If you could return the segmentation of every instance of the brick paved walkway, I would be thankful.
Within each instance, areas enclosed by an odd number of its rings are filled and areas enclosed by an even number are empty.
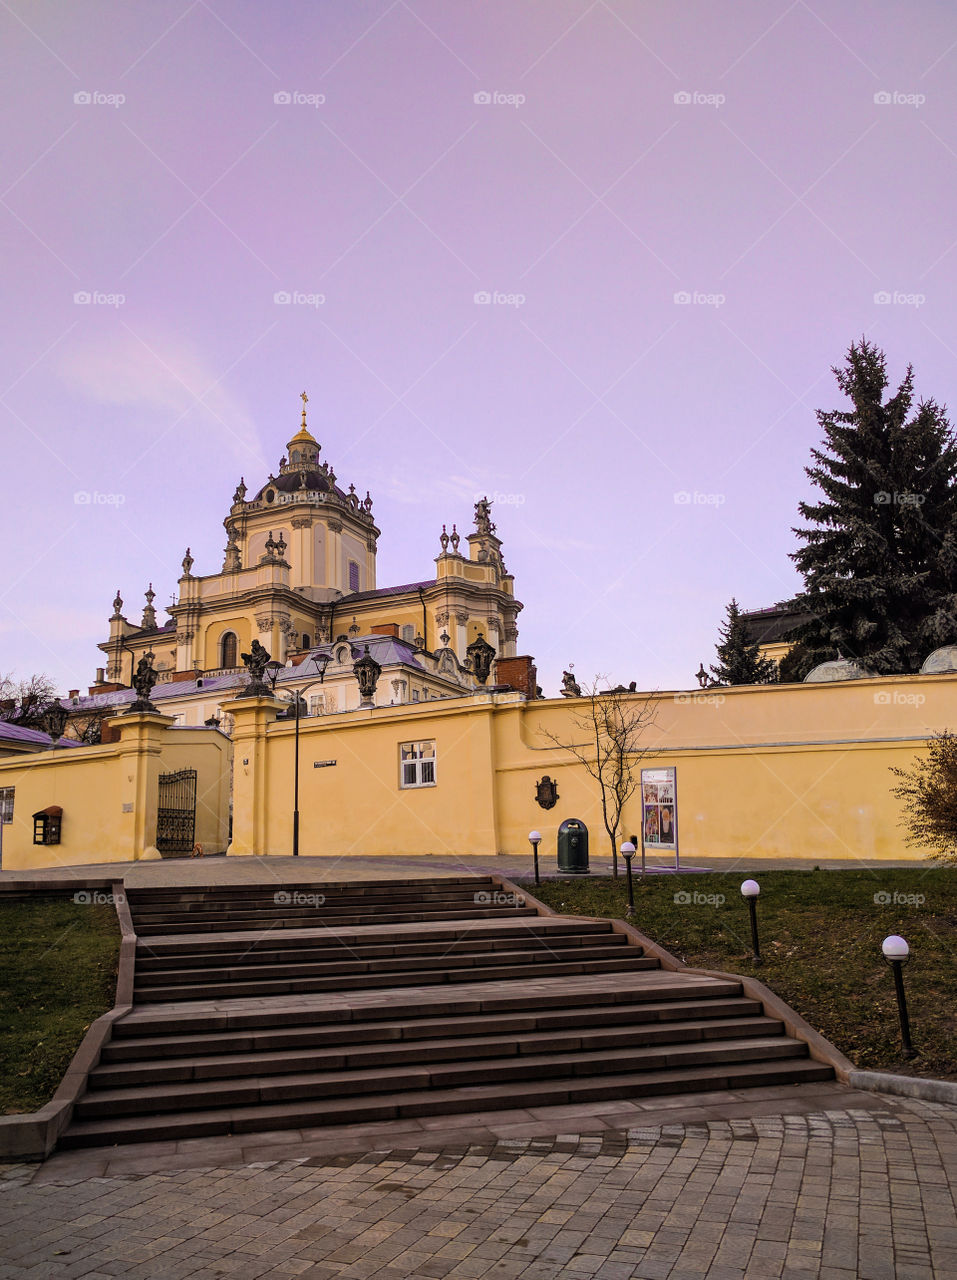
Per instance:
[[[808,1280],[948,1280],[957,1274],[957,1109],[884,1096],[873,1107],[674,1124],[585,1135],[520,1138],[492,1143],[287,1159],[237,1167],[106,1177],[33,1181],[35,1168],[9,1167],[0,1179],[0,1279],[203,1280],[302,1276],[312,1280],[392,1280],[493,1277],[672,1280]]]

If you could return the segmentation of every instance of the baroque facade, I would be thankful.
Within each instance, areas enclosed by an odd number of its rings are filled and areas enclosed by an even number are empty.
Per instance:
[[[155,692],[165,710],[195,724],[210,707],[210,692],[225,698],[245,680],[242,655],[258,639],[285,668],[279,689],[316,668],[307,660],[320,654],[329,660],[329,679],[320,710],[349,710],[353,663],[368,646],[383,669],[381,703],[403,703],[466,693],[476,686],[467,658],[468,647],[481,637],[491,644],[499,661],[516,657],[518,602],[487,499],[475,503],[473,530],[464,536],[443,526],[433,577],[396,586],[378,587],[376,578],[377,528],[370,493],[361,499],[353,484],[344,489],[306,424],[307,397],[304,392],[301,422],[277,468],[252,495],[241,478],[224,521],[226,545],[220,570],[196,574],[188,547],[168,623],[158,624],[151,583],[139,623],[127,619],[119,591],[114,601],[108,638],[98,645],[107,659],[86,699],[73,690],[70,702],[77,711],[121,702],[139,660],[150,653],[159,679]]]

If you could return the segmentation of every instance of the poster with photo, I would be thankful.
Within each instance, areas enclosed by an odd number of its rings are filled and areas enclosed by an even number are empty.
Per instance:
[[[673,852],[677,860],[678,847],[677,842],[676,767],[641,770],[641,781],[643,807],[642,820],[642,838],[645,849]]]

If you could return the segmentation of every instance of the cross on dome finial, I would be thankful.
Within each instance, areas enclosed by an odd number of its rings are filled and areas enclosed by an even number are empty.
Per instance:
[[[301,398],[303,402],[302,415],[302,428],[306,429],[306,406],[308,402],[308,398],[307,394],[304,390],[301,394]]]

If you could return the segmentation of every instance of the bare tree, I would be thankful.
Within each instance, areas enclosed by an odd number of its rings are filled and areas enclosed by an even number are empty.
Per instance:
[[[0,676],[0,720],[30,728],[41,729],[43,713],[50,704],[56,700],[55,685],[51,678],[41,673],[17,682],[12,675]]]
[[[574,742],[566,741],[542,727],[539,732],[557,747],[570,753],[598,784],[601,797],[603,822],[610,842],[614,877],[618,876],[618,835],[624,806],[640,785],[641,761],[659,754],[657,749],[641,745],[643,736],[655,723],[657,708],[653,696],[636,694],[622,688],[599,692],[599,682],[605,678],[598,676],[575,703],[574,724],[582,733],[583,741]]]
[[[929,755],[916,758],[909,770],[892,767],[890,771],[902,781],[892,791],[902,802],[903,815],[900,824],[906,828],[905,844],[927,848],[930,857],[945,864],[957,866],[957,736],[945,730],[928,740]]]

